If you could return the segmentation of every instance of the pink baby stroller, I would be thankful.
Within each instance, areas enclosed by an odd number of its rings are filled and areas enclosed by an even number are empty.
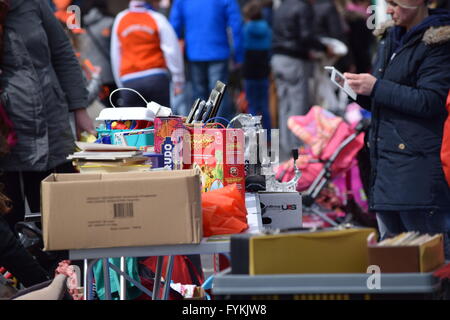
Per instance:
[[[288,127],[305,145],[299,149],[300,156],[296,163],[297,167],[301,170],[302,176],[297,184],[297,191],[302,193],[304,212],[303,227],[321,227],[338,226],[338,221],[345,222],[356,222],[361,225],[373,225],[373,220],[367,213],[367,202],[359,175],[358,163],[356,157],[364,144],[364,131],[368,124],[365,120],[350,123],[319,106],[313,106],[306,116],[292,116],[288,122]],[[276,177],[279,181],[284,182],[291,180],[294,175],[294,161],[290,160],[280,165]]]

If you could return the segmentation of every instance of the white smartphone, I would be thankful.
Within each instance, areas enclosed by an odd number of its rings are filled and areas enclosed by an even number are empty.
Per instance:
[[[331,75],[330,77],[331,81],[344,91],[349,96],[354,100],[358,99],[357,98],[357,95],[349,85],[343,74],[338,71],[338,70],[331,66],[325,66],[324,68],[327,70],[331,71]]]

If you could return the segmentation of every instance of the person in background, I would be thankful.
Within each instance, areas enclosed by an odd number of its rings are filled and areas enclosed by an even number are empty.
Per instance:
[[[254,0],[247,3],[243,8],[243,12],[246,22],[244,29],[244,40],[245,58],[243,68],[243,74],[245,81],[245,91],[248,103],[249,112],[253,115],[262,115],[262,121],[264,129],[270,130],[271,126],[270,116],[268,102],[269,92],[270,59],[269,57],[272,39],[272,32],[267,22],[263,18],[260,1]]]
[[[50,8],[47,1],[33,0],[16,0],[11,3],[4,26],[3,46],[0,81],[2,103],[13,124],[17,137],[17,144],[13,146],[8,154],[0,158],[0,169],[4,172],[0,177],[0,181],[5,185],[4,194],[12,200],[13,208],[5,218],[13,230],[16,223],[25,219],[25,198],[32,212],[40,212],[40,182],[53,172],[75,172],[67,156],[75,151],[74,137],[69,118],[74,115],[77,137],[83,132],[95,133],[94,126],[86,111],[87,103],[87,92],[81,69],[66,34]]]
[[[260,0],[260,1],[262,8],[262,13],[264,20],[266,20],[270,27],[272,28],[273,14],[273,0]]]
[[[277,89],[279,116],[280,144],[280,161],[289,160],[292,149],[297,149],[302,143],[288,128],[287,124],[289,117],[296,115],[305,115],[309,110],[311,105],[309,81],[312,75],[313,63],[315,56],[314,52],[331,52],[317,37],[314,32],[314,11],[310,0],[286,0],[275,10],[273,26],[273,53],[271,64]]]
[[[448,114],[445,107],[446,99],[450,86],[450,12],[446,10],[432,10],[428,8],[426,0],[387,0],[387,13],[393,17],[389,24],[379,30],[382,37],[373,69],[373,74],[364,73],[360,74],[345,73],[348,83],[358,95],[358,103],[372,112],[372,119],[369,140],[371,163],[371,186],[369,196],[369,206],[377,215],[380,237],[384,239],[406,231],[415,231],[428,234],[443,233],[444,237],[446,259],[450,259],[450,248],[446,220],[450,221],[450,188],[446,182],[440,157],[444,124]]]
[[[100,96],[104,95],[101,76],[102,66],[94,65],[90,59],[85,54],[81,54],[87,49],[90,49],[90,45],[94,45],[92,43],[88,42],[86,47],[86,36],[90,40],[91,38],[87,35],[88,31],[80,26],[70,27],[68,23],[74,23],[73,14],[68,9],[70,5],[72,5],[73,1],[56,1],[58,9],[55,13],[55,17],[60,21],[61,25],[66,33],[81,67],[82,67],[83,75],[85,79],[88,93],[87,106],[88,113],[92,119],[92,116],[89,108]],[[106,93],[108,93],[110,89],[106,89]],[[64,4],[68,7],[63,7]],[[103,61],[103,67],[105,64]]]
[[[211,91],[219,80],[228,85],[229,80],[229,60],[232,55],[235,69],[239,69],[242,65],[244,58],[242,38],[242,17],[236,0],[175,0],[170,13],[170,20],[179,38],[184,40],[193,90],[193,100],[200,98],[206,100],[209,96]],[[235,113],[227,94],[222,102],[218,116],[231,120]],[[229,40],[228,28],[231,28],[232,40],[232,46]]]
[[[351,69],[356,73],[365,73],[370,72],[372,65],[372,54],[375,42],[375,38],[373,35],[371,30],[367,28],[367,20],[371,14],[367,13],[367,9],[370,4],[370,0],[350,0],[347,5],[344,14],[345,20],[349,27],[348,37],[349,43],[349,57]]]
[[[173,82],[175,93],[178,94],[182,92],[185,80],[184,75],[184,65],[182,53],[175,33],[172,27],[163,15],[153,10],[151,6],[145,1],[132,0],[129,4],[129,9],[123,11],[116,17],[113,28],[111,43],[111,56],[112,68],[116,83],[119,88],[126,87],[138,91],[148,102],[153,101],[170,108],[170,83]],[[143,106],[144,101],[135,93],[125,90],[120,92],[121,105],[129,107]]]
[[[339,94],[336,94],[334,85],[328,80],[329,76],[329,72],[323,68],[326,66],[333,66],[337,69],[343,71],[348,71],[344,64],[346,57],[345,55],[331,59],[325,56],[313,62],[313,77],[314,81],[310,82],[310,103],[313,105],[318,105],[322,106],[330,111],[339,115],[346,109],[347,102],[340,98]],[[313,4],[314,14],[314,27],[315,33],[319,36],[321,40],[328,38],[339,40],[343,45],[348,46],[347,31],[348,28],[341,13],[341,9],[338,0],[315,0]],[[330,90],[322,90],[327,84],[333,88]]]
[[[83,3],[83,11],[87,12],[83,17],[83,26],[84,32],[80,38],[80,44],[79,48],[81,59],[89,59],[90,63],[100,69],[100,83],[102,87],[99,98],[105,106],[109,106],[109,94],[117,88],[115,82],[111,66],[111,57],[110,53],[111,43],[111,34],[114,18],[108,13],[108,5],[106,0],[85,0]]]
[[[314,20],[316,33],[320,36],[326,37],[330,37],[345,42],[346,39],[345,34],[345,29],[344,20],[337,8],[335,0],[316,0],[313,5],[315,18]]]

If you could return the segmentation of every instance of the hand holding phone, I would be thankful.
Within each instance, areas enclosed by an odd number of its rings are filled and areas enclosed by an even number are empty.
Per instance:
[[[357,95],[354,90],[350,87],[346,79],[343,74],[338,71],[338,70],[331,66],[324,66],[325,69],[330,71],[331,73],[330,80],[340,88],[350,97],[354,100],[358,99],[357,98]]]
[[[357,94],[365,96],[370,96],[372,93],[375,86],[376,81],[377,83],[377,78],[372,75],[368,73],[362,73],[358,74],[352,73],[345,73],[344,75],[346,80],[349,85]]]

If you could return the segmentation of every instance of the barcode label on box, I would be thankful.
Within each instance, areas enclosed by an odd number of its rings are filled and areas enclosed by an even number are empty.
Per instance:
[[[134,215],[134,210],[133,203],[117,203],[115,204],[114,205],[114,218],[132,218]]]

